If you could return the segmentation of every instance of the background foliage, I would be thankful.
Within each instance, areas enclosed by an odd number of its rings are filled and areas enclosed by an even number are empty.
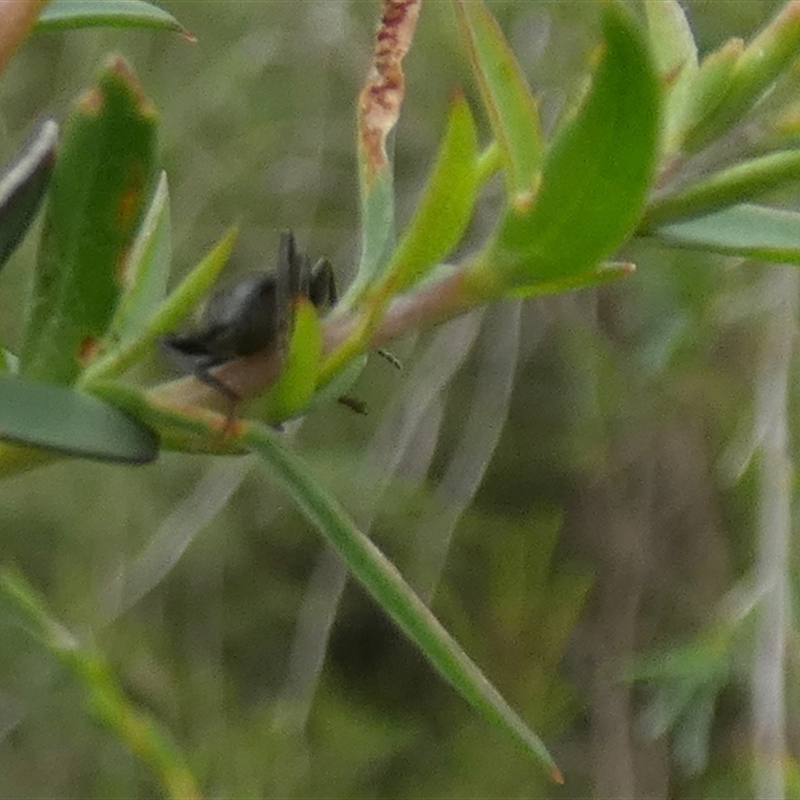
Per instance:
[[[373,359],[353,390],[372,410],[366,419],[333,405],[308,416],[296,442],[357,519],[370,519],[380,545],[423,592],[434,585],[443,550],[448,556],[433,608],[503,692],[550,743],[568,780],[564,788],[547,787],[526,758],[465,706],[357,588],[347,587],[304,735],[299,726],[310,698],[301,637],[320,616],[312,600],[336,572],[317,538],[278,491],[247,475],[227,506],[194,538],[170,574],[139,600],[134,590],[149,578],[129,571],[155,534],[162,554],[182,548],[182,521],[247,472],[247,462],[168,455],[149,468],[116,468],[87,463],[61,463],[1,485],[0,556],[44,589],[54,614],[79,635],[92,636],[133,699],[163,721],[181,744],[199,783],[212,796],[450,797],[611,796],[748,796],[741,754],[749,747],[745,666],[725,656],[714,714],[681,714],[681,681],[635,689],[620,676],[633,654],[671,647],[713,629],[722,599],[753,564],[756,479],[736,450],[751,422],[764,320],[786,288],[780,272],[638,245],[623,255],[640,265],[636,276],[601,290],[488,308],[393,348],[407,365],[402,376]],[[342,286],[352,275],[358,244],[353,102],[368,62],[376,10],[373,3],[163,2],[200,41],[141,31],[76,31],[33,36],[8,67],[0,107],[0,160],[6,160],[42,111],[60,118],[76,93],[89,83],[108,50],[125,54],[162,114],[160,150],[170,182],[174,261],[189,266],[237,219],[242,230],[230,271],[245,271],[271,264],[279,231],[291,226],[307,253],[330,256]],[[60,666],[16,627],[3,621],[0,679],[0,795],[9,796],[152,796],[156,789],[146,768],[86,716],[82,695]],[[399,216],[406,219],[436,150],[453,86],[462,85],[474,108],[479,106],[449,3],[428,2],[406,68],[408,93],[396,140]],[[578,93],[597,35],[597,14],[588,3],[492,3],[551,124],[565,98]],[[414,457],[406,457],[378,510],[368,508],[362,468],[386,453],[387,428],[399,404],[429,393],[435,399],[415,433]],[[779,4],[686,2],[702,50],[755,29]],[[33,236],[0,274],[0,296],[20,299],[28,292]],[[493,436],[500,440],[474,502],[448,535],[470,469],[478,469]],[[0,342],[18,342],[22,321],[4,300]],[[476,242],[495,211],[490,197],[473,227]],[[170,369],[160,361],[142,379],[161,377]]]

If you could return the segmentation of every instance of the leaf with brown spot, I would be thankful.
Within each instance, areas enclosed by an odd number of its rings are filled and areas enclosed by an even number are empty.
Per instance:
[[[420,0],[384,0],[381,20],[376,36],[372,65],[359,97],[359,140],[362,165],[362,180],[369,184],[380,170],[389,166],[386,148],[386,138],[397,122],[404,95],[404,75],[402,69],[402,62],[412,43],[420,7]]]
[[[52,180],[37,261],[32,311],[28,320],[22,349],[21,371],[30,377],[61,383],[73,383],[84,365],[82,343],[105,335],[119,298],[118,267],[132,243],[154,171],[156,131],[155,111],[123,58],[113,57],[99,75],[96,85],[79,97],[66,121]]]
[[[384,0],[381,20],[376,36],[372,64],[358,100],[358,148],[360,168],[360,185],[362,241],[360,262],[356,279],[341,303],[346,306],[359,297],[364,289],[385,266],[394,247],[395,232],[394,209],[393,167],[387,140],[398,119],[404,95],[404,80],[402,62],[412,43],[419,11],[420,0]]]

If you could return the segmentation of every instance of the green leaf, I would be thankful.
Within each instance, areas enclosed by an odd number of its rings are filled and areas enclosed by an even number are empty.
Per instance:
[[[542,166],[544,147],[536,102],[531,93],[525,77],[498,24],[482,0],[456,0],[456,10],[494,136],[500,145],[504,157],[508,195],[512,204],[522,209],[530,207],[535,195]]]
[[[645,0],[650,47],[666,96],[662,150],[663,154],[671,154],[680,148],[680,137],[685,125],[684,120],[690,95],[697,76],[698,68],[697,47],[685,13],[678,0]]]
[[[656,224],[704,213],[746,201],[777,188],[782,184],[800,179],[800,150],[791,150],[770,154],[745,161],[714,173],[707,178],[651,203],[640,228],[646,230]]]
[[[355,279],[337,305],[340,310],[349,309],[362,295],[365,290],[382,271],[386,265],[395,245],[395,211],[392,155],[390,155],[388,163],[376,170],[369,180],[364,177],[367,172],[362,166],[360,188],[361,220],[361,254]]]
[[[632,275],[636,270],[635,265],[629,262],[603,262],[581,273],[552,281],[545,281],[523,289],[509,292],[510,296],[519,295],[530,297],[561,293],[600,286]]]
[[[46,448],[71,455],[95,459],[136,464],[143,464],[154,460],[158,454],[158,442],[152,432],[118,409],[96,398],[71,389],[56,385],[39,383],[0,373],[0,438],[13,442]]]
[[[154,169],[156,125],[155,114],[126,63],[116,56],[100,74],[97,84],[77,101],[66,123],[51,186],[38,257],[32,311],[26,327],[22,353],[22,373],[57,383],[71,383],[94,352],[99,338],[106,332],[119,296],[119,275],[137,228]]]
[[[713,105],[709,107],[690,132],[686,142],[688,149],[696,150],[718,136],[739,120],[754,105],[789,66],[796,57],[800,44],[800,5],[795,2],[788,2],[757,36],[753,38],[737,59],[725,91]]]
[[[295,303],[294,319],[289,346],[280,378],[270,389],[263,402],[263,411],[260,416],[271,422],[278,422],[289,418],[306,407],[315,393],[322,352],[322,335],[319,317],[314,306],[310,301],[302,299]]]
[[[55,159],[55,152],[58,136],[58,126],[53,120],[45,120],[39,126],[31,138],[0,177],[0,268],[4,265],[23,238],[34,218],[50,181]]]
[[[280,444],[276,436],[264,426],[245,422],[239,440],[262,457],[270,468],[284,483],[302,510],[340,555],[353,575],[413,642],[418,646],[429,662],[468,701],[487,719],[503,729],[545,768],[554,780],[561,782],[560,772],[541,740],[512,709],[404,580],[396,568],[366,536],[359,531],[338,503],[315,480],[300,459]]]
[[[741,256],[762,260],[796,264],[800,264],[800,212],[748,204],[742,204],[700,217],[656,227],[650,234],[667,245]]]
[[[702,141],[692,142],[692,131],[698,128],[707,117],[713,117],[732,80],[735,67],[743,51],[743,41],[735,38],[729,40],[720,48],[706,56],[701,63],[691,87],[682,118],[683,130],[679,132],[680,146],[690,152],[702,146]]]
[[[124,343],[131,338],[141,334],[145,326],[165,297],[171,264],[171,232],[168,188],[166,174],[162,171],[151,201],[126,260],[123,269],[121,297],[107,335],[109,341]]]
[[[659,92],[658,81],[641,32],[617,4],[607,4],[603,16],[605,50],[590,91],[576,118],[560,130],[546,157],[541,188],[532,211],[522,214],[508,207],[494,239],[469,267],[469,290],[481,296],[498,296],[513,290],[523,294],[535,289],[539,283],[567,279],[586,272],[606,257],[628,237],[640,217],[653,172],[659,128]]]
[[[52,0],[45,7],[38,19],[35,31],[47,31],[95,26],[143,27],[175,31],[186,34],[185,30],[173,16],[164,10],[150,3],[139,0]]]
[[[449,115],[447,129],[425,189],[408,229],[401,241],[386,271],[386,284],[391,295],[412,285],[423,276],[428,268],[443,258],[459,243],[471,218],[477,194],[478,180],[477,167],[478,149],[476,128],[468,105],[462,95],[458,94],[454,99]]]
[[[228,260],[238,234],[238,228],[232,226],[160,305],[136,335],[91,363],[80,379],[80,386],[92,386],[95,381],[119,375],[144,355],[161,336],[175,329],[200,301],[213,285]]]
[[[248,452],[233,434],[239,423],[220,414],[202,407],[182,405],[177,406],[165,400],[155,391],[147,391],[137,387],[112,381],[99,381],[92,384],[92,393],[131,415],[157,433],[161,449],[195,453],[218,454],[240,454]]]
[[[696,43],[684,11],[678,0],[644,0],[650,45],[657,71],[669,80],[668,90],[673,92],[676,85],[675,76],[684,76],[687,72],[692,76],[698,66],[698,56]]]

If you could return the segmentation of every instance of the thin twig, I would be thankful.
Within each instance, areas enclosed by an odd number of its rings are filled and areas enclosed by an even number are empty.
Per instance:
[[[782,800],[785,796],[784,758],[786,748],[785,689],[785,673],[787,638],[789,633],[790,599],[789,574],[791,527],[791,467],[788,438],[788,388],[800,283],[800,277],[794,267],[777,270],[769,279],[780,284],[779,299],[769,315],[756,388],[756,430],[760,445],[760,487],[756,574],[762,598],[757,630],[751,684],[754,746],[755,754],[754,796],[766,800]]]

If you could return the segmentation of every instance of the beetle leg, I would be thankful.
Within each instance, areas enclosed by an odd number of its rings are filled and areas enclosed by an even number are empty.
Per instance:
[[[236,404],[242,401],[241,397],[225,383],[214,376],[209,370],[221,364],[217,361],[211,361],[213,362],[197,365],[193,371],[194,376],[199,380],[220,393],[232,403]]]
[[[360,415],[365,415],[368,413],[366,403],[354,397],[347,395],[341,396],[336,400],[341,404],[344,405]]]

